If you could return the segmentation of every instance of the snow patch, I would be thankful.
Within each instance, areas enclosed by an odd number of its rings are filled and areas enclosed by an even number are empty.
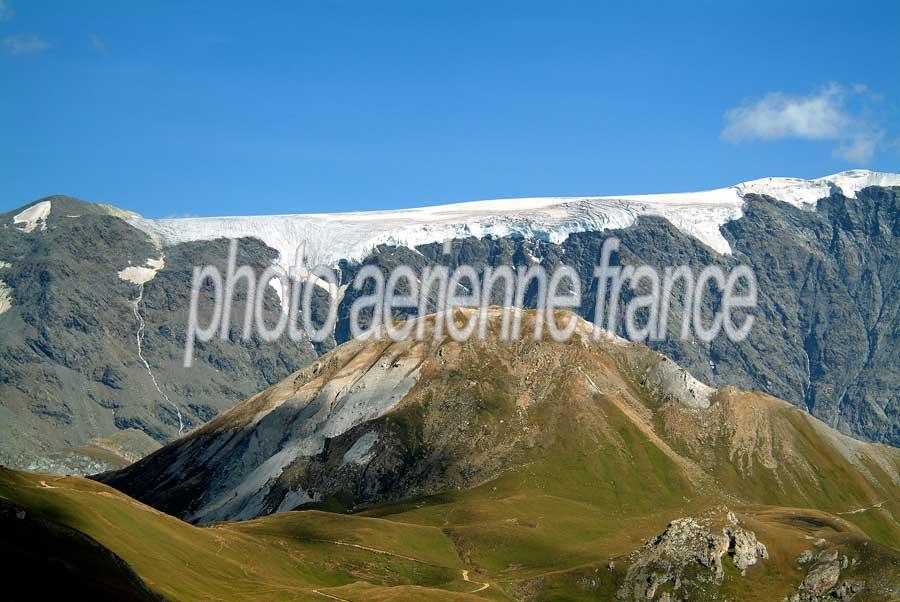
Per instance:
[[[736,186],[741,194],[754,194],[767,195],[800,208],[815,206],[818,200],[829,196],[834,190],[854,199],[858,192],[867,186],[900,186],[900,174],[887,173],[864,170],[849,170],[821,178],[809,180],[772,177],[745,182]]]
[[[10,309],[13,303],[13,293],[12,289],[4,280],[0,279],[0,315],[1,315]],[[0,270],[12,267],[10,263],[0,260]]]
[[[31,206],[13,217],[13,221],[14,225],[23,232],[30,233],[40,226],[42,231],[46,229],[46,220],[48,219],[51,209],[51,201],[42,201]]]
[[[149,258],[145,261],[145,266],[129,266],[119,271],[118,276],[120,279],[128,281],[134,284],[141,285],[152,280],[156,275],[159,270],[165,266],[164,257],[160,257],[159,259]]]
[[[7,285],[6,282],[0,279],[0,315],[1,315],[10,309],[13,303],[13,297],[12,288]]]

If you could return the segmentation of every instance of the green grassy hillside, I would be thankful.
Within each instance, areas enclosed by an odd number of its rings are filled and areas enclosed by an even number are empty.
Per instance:
[[[185,438],[120,473],[103,477],[167,508],[196,509],[195,492],[252,457],[232,442],[284,434],[276,429],[259,434],[259,416],[305,412],[298,396],[320,400],[329,387],[349,392],[372,371],[380,370],[377,390],[391,390],[396,364],[416,364],[417,380],[390,411],[332,436],[317,454],[296,457],[262,492],[281,503],[287,490],[316,493],[318,509],[273,513],[254,520],[193,526],[94,481],[0,471],[0,494],[6,503],[86,535],[127,564],[150,590],[173,600],[606,600],[616,599],[778,601],[794,595],[822,569],[840,573],[821,593],[852,592],[852,600],[888,602],[900,596],[900,450],[851,440],[785,402],[758,393],[704,387],[668,359],[641,346],[614,340],[589,343],[577,337],[566,343],[527,340],[504,344],[491,337],[486,341],[347,345]],[[376,435],[362,462],[347,462],[348,453],[368,432]],[[764,545],[738,548],[738,532]],[[668,530],[690,516],[693,531]],[[744,563],[746,549],[753,550],[753,562]],[[220,496],[232,493],[219,482]]]
[[[677,516],[714,514],[719,510],[704,501],[684,500],[647,510],[637,498],[634,508],[568,499],[547,491],[550,475],[537,466],[470,490],[375,508],[360,516],[313,511],[287,512],[251,521],[196,527],[158,512],[106,486],[76,477],[64,478],[0,470],[0,496],[5,504],[87,535],[125,561],[152,591],[168,599],[409,601],[418,600],[611,600],[619,589],[630,562],[629,556]],[[795,558],[822,539],[821,549],[834,547],[860,563],[845,575],[900,584],[900,552],[872,541],[859,526],[844,517],[812,510],[747,505],[732,507],[739,519],[767,545],[770,558],[742,575],[725,561],[727,573],[723,584],[704,599],[779,600],[794,592],[804,573]],[[858,600],[889,600],[874,592]]]

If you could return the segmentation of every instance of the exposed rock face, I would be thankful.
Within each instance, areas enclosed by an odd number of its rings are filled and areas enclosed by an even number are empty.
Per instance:
[[[676,591],[686,583],[694,580],[704,583],[720,583],[724,575],[721,558],[728,550],[729,538],[725,533],[716,535],[692,518],[683,518],[671,522],[666,530],[656,538],[648,542],[639,554],[638,560],[629,568],[625,584],[618,593],[619,598],[625,600],[654,600],[660,587],[671,583]],[[668,591],[662,595],[671,596]]]
[[[834,591],[834,595],[838,600],[843,601],[851,600],[858,594],[865,591],[865,582],[861,580],[853,580],[851,581],[843,581]]]
[[[812,567],[800,586],[801,590],[813,595],[818,595],[826,593],[836,585],[840,576],[840,564],[835,560],[822,560]]]
[[[797,559],[798,564],[806,564],[810,562],[815,559],[816,555],[814,551],[809,549],[803,551]]]
[[[822,602],[829,600],[850,601],[866,589],[866,582],[857,578],[841,579],[842,572],[857,564],[855,559],[852,563],[846,555],[841,556],[839,550],[833,548],[822,550],[817,553],[812,550],[806,550],[796,559],[799,565],[809,565],[807,573],[803,580],[799,585],[797,593],[790,597],[790,602]],[[889,591],[883,592],[888,595]]]
[[[159,248],[158,241],[128,224],[125,212],[55,196],[26,222],[14,222],[21,209],[0,216],[6,225],[0,235],[0,463],[64,472],[79,472],[106,462],[98,456],[74,460],[70,454],[94,447],[97,439],[111,439],[131,455],[141,455],[197,426],[251,394],[281,379],[333,346],[333,340],[315,346],[283,337],[274,343],[242,338],[236,319],[227,341],[214,340],[197,346],[194,368],[185,371],[182,363],[192,268],[209,263],[224,267],[228,244],[226,239],[185,242]],[[900,329],[900,188],[870,187],[848,197],[835,190],[811,209],[760,196],[745,195],[740,218],[726,223],[720,231],[733,254],[723,256],[661,217],[639,217],[628,228],[574,232],[566,238],[477,237],[454,240],[448,255],[441,244],[423,244],[414,249],[381,245],[360,263],[340,261],[341,283],[349,283],[364,263],[388,270],[401,262],[418,269],[430,264],[487,266],[570,265],[579,273],[583,285],[580,315],[592,320],[595,303],[592,275],[604,241],[612,235],[622,239],[621,252],[612,258],[614,264],[689,265],[695,272],[712,263],[728,269],[742,262],[753,268],[760,283],[755,326],[746,340],[737,344],[721,337],[710,344],[680,339],[680,318],[670,318],[666,339],[648,343],[683,366],[703,385],[764,391],[803,407],[840,432],[900,445],[900,374],[895,368]],[[275,250],[252,238],[241,243],[239,260],[260,272],[278,256]],[[352,302],[364,292],[349,288],[341,301],[335,337],[338,343],[349,339],[349,312]],[[145,322],[143,351],[165,397],[154,386],[136,350],[136,307]],[[704,387],[686,380],[680,396],[703,408],[709,402]],[[272,324],[281,308],[273,289],[266,295],[266,311]],[[119,276],[130,268],[149,278],[142,287]],[[211,306],[211,290],[202,291],[201,314]],[[243,300],[239,286],[232,316],[241,316]],[[676,287],[673,303],[680,308],[684,292]],[[526,306],[535,306],[533,290],[525,297]],[[633,295],[626,289],[621,300],[622,307]],[[316,302],[314,312],[321,317],[324,304]],[[703,311],[713,309],[710,296]]]
[[[744,573],[748,567],[768,558],[766,546],[757,540],[755,533],[732,525],[717,531],[693,518],[689,517],[672,521],[664,532],[646,544],[643,549],[636,552],[636,559],[627,572],[624,584],[616,595],[621,600],[645,601],[650,600],[690,600],[692,591],[707,584],[721,585],[724,576],[723,557],[728,555],[735,566]]]
[[[748,567],[755,565],[760,560],[768,559],[768,551],[765,545],[757,540],[755,533],[743,529],[739,527],[733,528],[729,527],[726,531],[730,541],[729,548],[732,552],[734,565],[744,573]]]
[[[327,359],[316,363],[283,382],[251,398],[246,405],[238,406],[184,440],[186,447],[166,448],[156,454],[154,466],[164,467],[163,473],[147,475],[152,481],[139,485],[163,496],[161,507],[194,522],[252,518],[275,511],[286,510],[321,498],[307,487],[285,487],[285,471],[308,458],[322,454],[330,440],[382,416],[396,407],[416,384],[426,347],[409,340],[395,344],[383,343],[370,345],[354,342],[336,351]],[[341,463],[350,472],[365,468],[373,458],[371,450],[378,439],[377,432],[364,433],[342,456]]]
[[[45,202],[48,209],[36,228],[0,227],[0,278],[13,289],[14,303],[0,315],[0,463],[43,471],[81,474],[123,466],[132,456],[142,457],[178,435],[181,424],[188,431],[249,395],[282,379],[316,356],[311,345],[286,338],[266,345],[257,336],[243,341],[236,325],[228,341],[212,340],[198,348],[195,368],[186,371],[182,366],[193,266],[210,263],[224,268],[228,246],[225,240],[190,243],[159,249],[145,233],[130,226],[110,208],[54,196]],[[257,241],[246,240],[239,246],[239,262],[261,271],[271,263],[274,253]],[[165,266],[141,286],[121,277],[119,272],[128,266],[139,266],[164,254]],[[265,314],[271,322],[281,309],[273,289],[266,292]],[[144,320],[141,342],[143,354],[162,392],[157,390],[136,348],[140,319]],[[200,296],[201,315],[208,316],[213,292],[207,289]],[[238,286],[233,315],[243,315],[245,291]],[[109,451],[120,447],[122,454]]]
[[[582,305],[575,311],[592,321],[597,292],[592,277],[604,241],[612,235],[621,239],[621,253],[613,255],[612,264],[637,266],[646,263],[662,270],[665,266],[688,265],[696,274],[708,264],[730,269],[741,263],[753,268],[759,283],[759,302],[750,336],[739,344],[721,336],[709,344],[680,336],[683,291],[677,285],[673,293],[673,306],[677,311],[669,320],[666,339],[646,343],[686,368],[701,382],[716,387],[728,384],[747,390],[760,390],[799,405],[841,432],[872,440],[900,445],[900,373],[893,368],[900,339],[900,205],[900,188],[864,188],[854,199],[836,192],[819,202],[815,209],[801,209],[768,197],[746,196],[743,217],[725,224],[723,231],[734,253],[721,256],[660,217],[640,217],[630,228],[574,233],[560,244],[541,240],[502,238],[470,238],[454,241],[452,255],[445,255],[442,244],[421,245],[417,253],[397,247],[379,246],[365,262],[388,270],[402,262],[419,269],[434,262],[451,266],[470,264],[480,271],[491,265],[542,265],[551,270],[562,263],[576,268],[582,282]],[[348,289],[340,310],[336,338],[341,342],[349,337],[349,306],[362,293]],[[345,264],[342,282],[351,281],[359,266]],[[624,290],[618,311],[620,317],[634,293]],[[714,300],[706,298],[704,315],[711,315]],[[534,291],[525,296],[526,306],[535,307]],[[616,334],[625,335],[621,319]]]

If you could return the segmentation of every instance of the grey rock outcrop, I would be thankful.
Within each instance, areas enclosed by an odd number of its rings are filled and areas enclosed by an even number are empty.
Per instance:
[[[829,561],[821,561],[814,566],[812,568],[804,579],[800,587],[802,591],[815,595],[824,594],[833,588],[837,583],[840,576],[840,565],[836,560]]]
[[[726,531],[730,541],[729,550],[732,552],[734,565],[744,573],[748,567],[755,565],[758,561],[769,559],[768,551],[765,545],[757,540],[755,533],[743,529],[739,527],[735,528],[728,527]]]
[[[846,555],[841,556],[839,549],[831,548],[816,553],[812,550],[805,550],[797,559],[798,564],[806,565],[812,562],[804,578],[800,584],[797,593],[789,598],[789,602],[823,602],[827,600],[849,601],[865,590],[865,582],[857,579],[849,579],[841,580],[842,571],[846,570],[851,564]]]
[[[768,557],[767,547],[757,540],[755,533],[733,525],[721,529],[718,533],[694,518],[688,517],[672,521],[664,532],[645,544],[644,548],[634,553],[634,561],[627,571],[624,584],[617,593],[618,599],[631,601],[668,600],[688,600],[694,587],[709,584],[720,585],[725,575],[722,557],[729,555],[734,565],[744,573],[747,568]]]

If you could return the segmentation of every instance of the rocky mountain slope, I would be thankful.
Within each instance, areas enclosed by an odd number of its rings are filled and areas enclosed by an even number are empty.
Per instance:
[[[837,192],[804,209],[766,196],[745,195],[742,216],[721,228],[734,253],[720,255],[662,218],[640,216],[630,228],[571,234],[563,243],[513,238],[490,239],[468,238],[453,242],[451,254],[445,256],[443,244],[418,247],[420,255],[391,247],[381,247],[365,261],[388,270],[399,263],[414,265],[417,270],[428,264],[473,265],[480,273],[491,264],[531,265],[538,263],[551,270],[562,264],[574,267],[582,280],[580,316],[593,320],[597,292],[592,276],[606,238],[616,235],[621,241],[621,252],[613,255],[613,265],[652,265],[661,272],[667,266],[689,265],[696,274],[710,264],[729,270],[742,263],[752,268],[758,280],[758,303],[754,325],[747,339],[737,343],[721,336],[709,343],[680,337],[683,290],[676,287],[673,296],[679,311],[670,315],[665,339],[646,343],[689,369],[698,379],[712,386],[732,385],[749,390],[763,391],[802,407],[840,431],[865,439],[900,445],[900,372],[897,368],[900,339],[900,188],[870,188],[859,191],[854,199]],[[345,295],[335,335],[340,342],[349,337],[349,306],[359,293],[349,289]],[[625,292],[620,301],[619,316],[633,295]],[[350,265],[342,281],[349,282],[358,269]],[[717,302],[710,298],[704,301],[704,311],[713,311]],[[535,297],[526,295],[526,305],[534,307]],[[617,334],[626,335],[621,320]]]
[[[444,334],[436,339],[347,343],[184,437],[123,470],[99,476],[101,480],[160,509],[193,522],[250,518],[313,503],[339,504],[348,509],[475,486],[522,471],[536,477],[539,465],[546,467],[550,488],[579,487],[582,481],[614,484],[585,494],[593,501],[618,506],[640,490],[648,503],[660,508],[663,499],[699,498],[817,508],[835,512],[890,502],[879,509],[887,519],[900,488],[900,449],[850,439],[790,404],[762,394],[707,387],[666,357],[643,346],[618,339],[590,340],[593,326],[568,313],[558,319],[578,319],[576,337],[564,344],[550,340],[499,341],[501,310],[492,311],[487,340],[458,343]],[[566,453],[589,454],[571,475],[559,468],[572,460]],[[888,518],[884,532],[900,534],[900,524]],[[525,333],[533,325],[537,312],[524,313]],[[477,313],[459,310],[455,318],[460,322]],[[632,484],[621,475],[635,475]]]
[[[865,439],[900,444],[900,372],[896,369],[900,339],[900,266],[900,196],[897,175],[855,171],[816,180],[769,178],[714,191],[676,195],[505,200],[408,211],[259,218],[150,220],[109,207],[53,196],[0,217],[0,463],[60,472],[88,473],[123,465],[201,424],[256,391],[277,382],[348,336],[349,307],[360,292],[344,288],[333,339],[316,346],[283,338],[269,345],[255,336],[243,341],[236,319],[226,341],[214,340],[199,346],[192,369],[182,367],[192,267],[225,264],[229,237],[242,236],[239,261],[260,272],[274,262],[290,265],[296,245],[306,240],[308,262],[337,261],[342,283],[350,282],[362,265],[373,264],[386,271],[401,262],[418,269],[430,264],[489,266],[572,265],[582,277],[582,317],[592,318],[595,297],[591,276],[603,242],[611,235],[623,240],[614,264],[689,265],[696,270],[708,265],[750,264],[759,279],[759,307],[751,336],[737,344],[720,337],[710,344],[678,338],[678,317],[670,319],[668,338],[648,344],[679,362],[706,384],[764,391],[804,408],[838,430]],[[281,302],[273,288],[267,292],[266,315],[277,316]],[[200,308],[209,309],[213,293],[204,289]],[[234,312],[239,316],[244,305],[239,285]]]
[[[763,394],[705,386],[671,360],[643,346],[613,338],[591,342],[592,325],[580,321],[574,340],[499,342],[499,313],[493,314],[489,339],[461,344],[451,340],[348,343],[163,449],[123,470],[100,476],[100,480],[161,510],[197,524],[275,514],[249,528],[296,515],[291,508],[316,508],[438,529],[450,540],[471,578],[512,599],[730,600],[834,599],[889,600],[900,594],[900,521],[900,449],[850,439],[790,404]],[[357,585],[332,592],[343,599],[366,599]],[[525,312],[526,333],[536,314]]]
[[[232,406],[235,401],[283,378],[316,355],[311,345],[284,340],[268,345],[234,336],[228,341],[214,340],[205,345],[191,371],[181,366],[194,261],[223,265],[227,256],[227,241],[202,242],[159,248],[149,236],[127,224],[118,210],[62,197],[44,200],[42,219],[17,223],[24,211],[0,215],[0,276],[10,302],[0,310],[0,464],[57,472],[93,472],[128,463]],[[262,270],[273,260],[272,252],[256,240],[240,245],[241,260]],[[268,291],[267,316],[280,312],[275,291]],[[200,305],[210,307],[211,295],[204,291]],[[236,312],[243,309],[242,298],[235,303]]]

